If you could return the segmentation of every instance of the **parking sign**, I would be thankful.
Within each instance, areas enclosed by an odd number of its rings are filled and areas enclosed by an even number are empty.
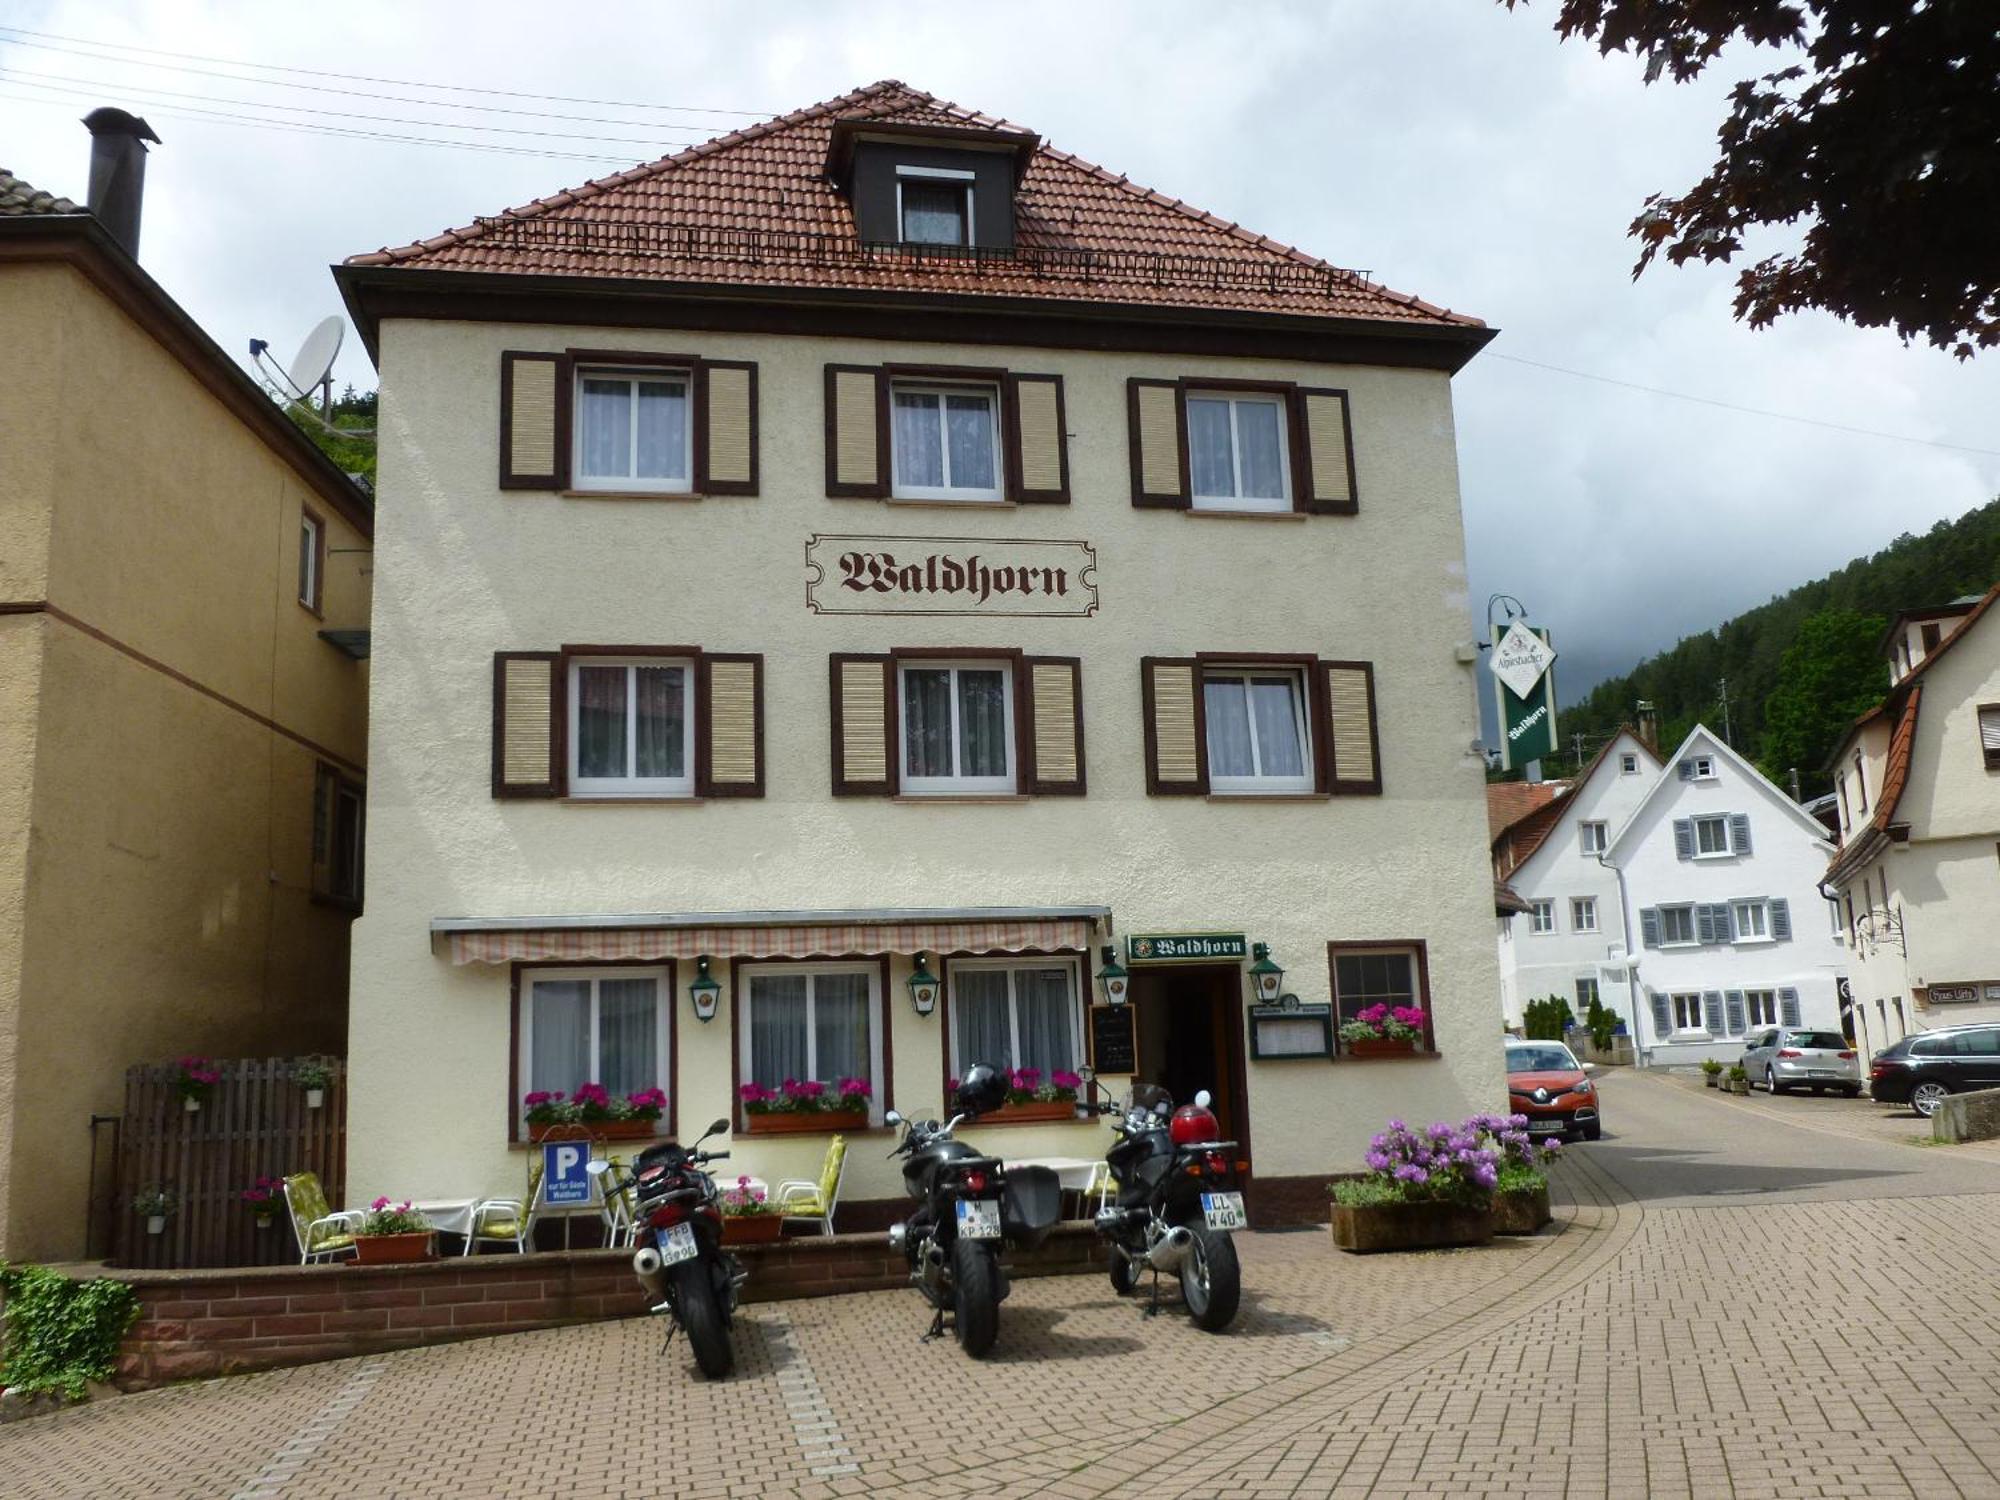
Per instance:
[[[545,1143],[542,1200],[545,1206],[588,1205],[594,1201],[592,1181],[586,1169],[592,1148],[589,1140]]]

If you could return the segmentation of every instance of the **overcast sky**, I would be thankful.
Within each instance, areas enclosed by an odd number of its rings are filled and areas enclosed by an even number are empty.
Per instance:
[[[142,258],[152,273],[232,353],[261,335],[287,357],[312,323],[339,306],[326,266],[349,253],[408,241],[886,76],[1032,127],[1053,144],[1389,284],[1486,319],[1503,333],[1455,382],[1474,609],[1504,590],[1556,632],[1562,697],[1803,580],[2000,494],[2000,456],[1928,444],[2000,449],[2000,353],[1972,363],[1813,315],[1755,333],[1731,319],[1729,271],[1659,267],[1633,284],[1626,227],[1649,191],[1687,188],[1710,163],[1728,84],[1774,60],[1744,52],[1697,85],[1644,87],[1635,64],[1553,36],[1554,0],[1510,14],[1490,0],[1222,6],[1175,1],[923,7],[881,4],[583,5],[345,0],[338,6],[14,0],[0,14],[0,163],[47,190],[84,198],[89,144],[76,119],[96,102],[145,114],[165,141],[151,156]],[[183,114],[187,108],[610,157],[582,162],[275,130]],[[214,58],[420,82],[428,90],[278,72],[239,82],[246,69],[156,56],[124,65],[6,27]],[[1851,434],[1551,373],[1546,364],[1727,403],[1925,440],[1924,444]],[[751,112],[690,114],[446,91],[435,85]],[[247,102],[488,127],[470,131],[257,109]],[[366,388],[375,376],[352,339],[336,375]],[[439,100],[598,118],[594,122],[439,107]],[[494,132],[497,126],[627,140],[570,140]]]

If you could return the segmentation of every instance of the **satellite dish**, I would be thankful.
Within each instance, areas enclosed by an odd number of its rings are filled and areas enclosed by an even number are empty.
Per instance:
[[[287,377],[295,392],[302,398],[329,380],[334,362],[343,342],[344,322],[336,315],[323,319],[308,335],[287,370]]]

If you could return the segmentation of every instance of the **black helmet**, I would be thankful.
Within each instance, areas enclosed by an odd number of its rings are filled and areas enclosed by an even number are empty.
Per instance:
[[[977,1064],[968,1070],[960,1083],[957,1095],[957,1107],[960,1112],[971,1114],[986,1113],[1001,1106],[1006,1101],[1007,1089],[1006,1081],[991,1065]]]

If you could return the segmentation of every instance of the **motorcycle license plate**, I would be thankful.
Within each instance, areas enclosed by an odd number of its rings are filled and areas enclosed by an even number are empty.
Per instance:
[[[673,1265],[697,1257],[698,1249],[692,1226],[684,1223],[670,1227],[657,1233],[657,1244],[664,1265]]]
[[[1245,1218],[1242,1194],[1234,1192],[1224,1193],[1205,1193],[1200,1196],[1206,1222],[1208,1229],[1232,1230],[1244,1227]]]
[[[1001,1238],[1001,1229],[999,1205],[995,1201],[961,1200],[956,1205],[958,1233],[961,1238],[987,1240]]]

